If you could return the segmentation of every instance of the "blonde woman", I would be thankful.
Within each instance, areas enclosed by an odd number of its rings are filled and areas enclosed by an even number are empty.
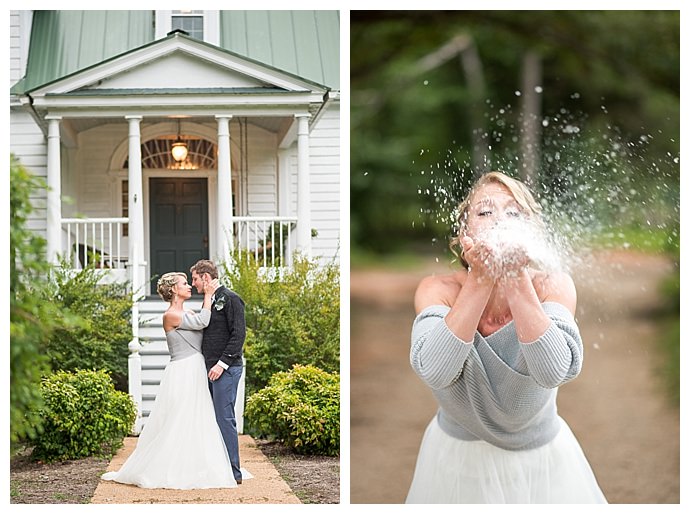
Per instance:
[[[575,378],[582,368],[583,346],[575,319],[576,291],[571,277],[559,269],[540,269],[532,255],[543,227],[540,207],[525,184],[497,171],[481,176],[460,205],[458,217],[459,231],[451,246],[459,247],[463,268],[455,273],[424,278],[415,293],[416,318],[412,329],[411,364],[418,376],[431,388],[440,408],[425,432],[406,503],[607,503],[574,434],[556,411],[557,387]]]
[[[174,272],[164,274],[159,280],[157,290],[162,299],[171,304],[163,316],[163,325],[170,354],[170,361],[164,372],[152,411],[139,437],[135,450],[117,472],[106,473],[102,478],[145,488],[192,489],[237,487],[223,440],[215,418],[213,405],[208,387],[204,359],[201,353],[202,331],[210,321],[211,296],[218,285],[218,279],[204,284],[204,300],[200,313],[185,309],[184,302],[191,297],[192,290],[184,273]]]

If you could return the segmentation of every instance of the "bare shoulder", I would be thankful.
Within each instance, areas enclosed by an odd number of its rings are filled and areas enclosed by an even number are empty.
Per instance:
[[[458,294],[466,277],[466,272],[460,271],[455,273],[427,276],[421,280],[416,290],[414,299],[415,309],[417,313],[432,305],[446,305],[451,306]]]
[[[182,311],[172,310],[167,310],[163,315],[162,319],[164,331],[168,332],[169,331],[177,327],[181,324],[183,315]]]
[[[560,271],[555,272],[539,273],[534,277],[535,289],[542,302],[555,302],[561,304],[570,310],[574,316],[577,303],[577,295],[575,285],[571,276],[567,273]]]

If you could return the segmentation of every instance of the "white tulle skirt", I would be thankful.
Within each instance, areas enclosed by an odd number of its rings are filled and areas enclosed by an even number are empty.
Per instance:
[[[146,488],[195,489],[237,487],[220,430],[216,422],[212,401],[208,387],[206,370],[203,357],[199,352],[189,357],[169,362],[163,374],[159,391],[150,415],[138,439],[136,448],[118,471],[105,473],[101,478]]]
[[[444,432],[434,417],[425,432],[419,453],[412,483],[405,503],[473,503],[492,504],[515,503],[607,503],[588,462],[576,438],[564,420],[560,419],[561,428],[557,436],[550,443],[535,449],[523,451],[510,451],[499,448],[483,441],[464,441],[453,437]]]

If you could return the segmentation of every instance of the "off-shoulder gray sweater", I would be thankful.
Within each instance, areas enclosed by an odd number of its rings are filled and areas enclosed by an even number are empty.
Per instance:
[[[201,353],[203,330],[209,324],[211,313],[209,309],[203,309],[198,313],[187,311],[183,312],[182,320],[178,327],[170,331],[166,332],[166,339],[170,355],[170,361],[180,360],[196,353]]]
[[[506,450],[524,450],[539,447],[551,441],[557,435],[559,424],[556,406],[557,387],[576,377],[581,371],[583,348],[579,330],[570,311],[559,303],[547,302],[541,305],[552,322],[545,333],[534,342],[520,344],[513,321],[485,338],[476,331],[473,342],[465,342],[456,337],[446,325],[445,317],[450,310],[448,306],[434,305],[423,310],[414,321],[410,359],[413,369],[431,389],[439,404],[438,421],[443,430],[455,437],[465,440],[482,440]]]

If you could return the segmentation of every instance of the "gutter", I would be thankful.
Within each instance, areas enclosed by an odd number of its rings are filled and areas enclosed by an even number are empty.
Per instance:
[[[327,110],[330,105],[335,101],[339,101],[340,97],[340,92],[332,90],[327,90],[323,97],[323,102],[319,109],[310,122],[310,127],[317,123],[323,115]]]
[[[18,99],[21,106],[28,110],[46,138],[48,137],[48,127],[46,123],[44,118],[37,112],[34,106],[34,100],[29,93],[25,93],[23,96],[19,96]]]

